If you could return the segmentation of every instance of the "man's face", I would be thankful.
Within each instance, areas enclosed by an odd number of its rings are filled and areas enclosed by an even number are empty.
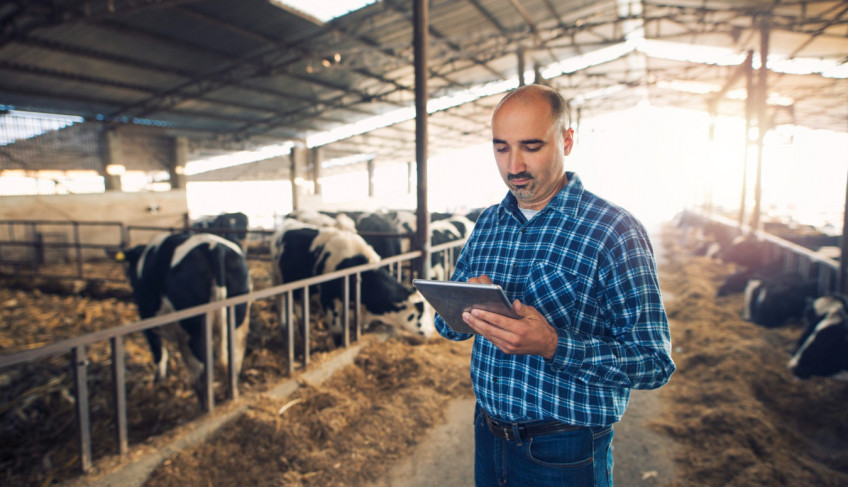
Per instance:
[[[562,186],[564,168],[564,158],[571,150],[573,133],[570,128],[563,133],[554,123],[549,105],[543,97],[533,94],[507,100],[497,109],[492,122],[494,154],[500,174],[510,191],[517,198],[520,208],[541,210]]]

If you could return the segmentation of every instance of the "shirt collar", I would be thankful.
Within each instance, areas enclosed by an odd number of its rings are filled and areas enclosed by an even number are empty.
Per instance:
[[[584,192],[584,188],[581,180],[577,173],[568,171],[566,174],[568,181],[566,185],[556,194],[540,212],[555,211],[562,213],[565,218],[576,217],[579,204]],[[523,223],[524,218],[518,207],[517,200],[509,190],[499,205],[499,211],[502,217],[511,216]]]

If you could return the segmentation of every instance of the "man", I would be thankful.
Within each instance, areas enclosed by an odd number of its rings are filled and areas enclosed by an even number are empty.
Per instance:
[[[465,312],[463,318],[476,333],[471,362],[471,376],[478,403],[475,415],[475,480],[477,486],[612,486],[612,426],[623,415],[632,388],[653,389],[666,383],[674,370],[667,319],[661,300],[652,248],[644,228],[632,215],[585,190],[577,174],[564,170],[564,160],[573,147],[573,130],[568,128],[567,103],[554,89],[530,84],[507,94],[495,109],[492,122],[494,152],[499,172],[510,191],[500,203],[483,212],[460,256],[452,280],[501,284],[521,319],[513,319],[481,310]],[[453,332],[439,315],[435,326],[445,338],[464,341],[474,335]]]

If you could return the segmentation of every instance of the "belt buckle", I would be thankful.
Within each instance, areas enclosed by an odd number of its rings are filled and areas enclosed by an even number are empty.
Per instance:
[[[511,441],[516,439],[513,434],[513,433],[512,429],[507,427],[508,428],[504,428],[505,439],[508,441]]]

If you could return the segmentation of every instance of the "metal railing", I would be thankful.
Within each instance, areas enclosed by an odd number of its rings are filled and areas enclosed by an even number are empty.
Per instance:
[[[78,425],[78,443],[80,467],[84,473],[91,469],[93,464],[88,372],[91,365],[87,358],[87,350],[95,344],[109,341],[110,348],[113,402],[114,406],[113,416],[118,454],[125,455],[128,451],[128,434],[125,351],[124,346],[127,335],[171,324],[190,317],[207,314],[204,327],[203,390],[207,413],[214,408],[214,365],[211,315],[222,308],[226,308],[228,333],[227,353],[229,357],[235,357],[235,306],[265,299],[278,299],[278,320],[287,333],[286,342],[289,377],[295,372],[295,321],[293,312],[294,292],[302,291],[303,316],[301,329],[303,341],[302,367],[309,366],[310,352],[309,325],[310,321],[309,300],[309,287],[337,279],[343,279],[343,348],[351,345],[351,324],[355,340],[359,340],[362,330],[360,308],[362,273],[384,267],[401,282],[405,264],[410,264],[410,278],[412,261],[422,257],[422,251],[414,251],[375,262],[272,287],[216,302],[202,305],[73,338],[61,340],[38,348],[0,356],[0,370],[61,354],[67,354],[73,375],[76,420]],[[454,262],[454,251],[465,245],[463,240],[434,246],[430,252],[443,252],[448,275]],[[227,399],[238,398],[237,372],[232,359],[228,361],[227,380]],[[354,323],[350,324],[351,279],[354,287]]]
[[[761,241],[765,243],[767,261],[782,261],[783,271],[799,273],[804,279],[813,279],[817,281],[819,295],[838,291],[839,284],[838,280],[840,265],[838,261],[815,252],[807,248],[763,231],[757,230],[752,233]],[[740,227],[736,221],[716,215],[709,215],[699,212],[688,210],[691,215],[697,218],[719,224],[741,235],[746,232],[751,233],[749,227]]]
[[[147,242],[151,233],[168,232],[216,233],[233,232],[228,228],[192,228],[187,222],[183,225],[169,227],[130,225],[117,221],[64,221],[42,220],[0,220],[0,267],[12,267],[16,275],[25,270],[28,277],[38,277],[60,279],[99,280],[109,282],[121,282],[125,280],[122,271],[117,277],[86,272],[84,262],[106,258],[106,251],[125,249],[133,245]],[[261,244],[275,233],[271,230],[248,230],[244,231],[248,237],[258,235]],[[51,261],[58,258],[64,263],[71,263],[72,267],[64,266],[61,274],[47,270]],[[99,243],[94,243],[83,235],[88,228],[92,232],[99,232]],[[267,257],[263,254],[256,255],[246,250],[248,258],[261,260]],[[142,234],[146,238],[136,238]],[[57,241],[50,241],[51,237]]]

